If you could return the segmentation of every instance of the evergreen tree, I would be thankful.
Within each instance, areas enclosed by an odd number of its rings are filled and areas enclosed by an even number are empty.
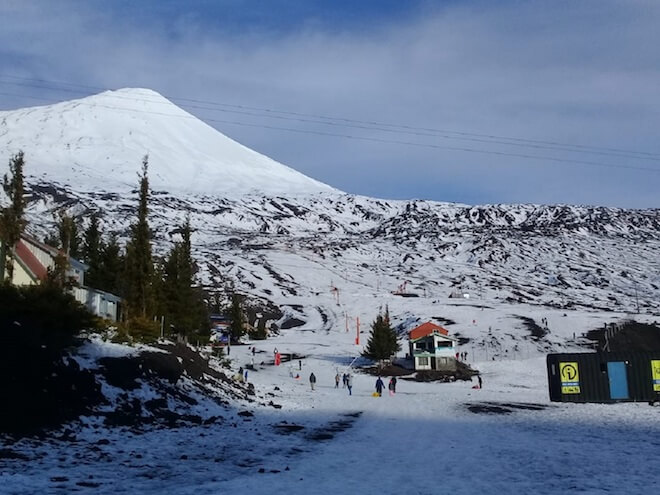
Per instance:
[[[96,279],[97,288],[120,296],[124,296],[125,292],[124,284],[121,283],[122,268],[125,264],[124,256],[122,254],[115,234],[111,234],[110,238],[107,244],[102,243],[100,247],[100,267],[97,280]]]
[[[245,319],[241,305],[241,297],[235,293],[232,296],[232,303],[230,308],[231,326],[230,325],[231,339],[232,343],[238,343],[240,339],[245,333]]]
[[[104,248],[102,240],[98,213],[93,213],[90,219],[90,223],[84,233],[83,243],[81,251],[82,259],[89,267],[85,275],[85,285],[95,288],[100,289],[99,284],[101,280],[102,260],[102,253]]]
[[[80,259],[82,254],[80,244],[78,223],[75,218],[70,216],[62,209],[59,214],[58,230],[60,243],[60,248],[69,256],[75,259]]]
[[[57,227],[59,236],[59,245],[55,247],[59,247],[67,256],[73,256],[71,252],[71,246],[77,242],[73,239],[77,234],[77,228],[73,217],[69,216],[65,210],[60,210],[58,213]]]
[[[402,348],[398,342],[397,335],[382,315],[378,315],[376,319],[372,324],[371,333],[364,352],[363,356],[374,360],[378,360],[381,365],[383,360],[388,360]]]
[[[146,318],[151,316],[154,304],[153,291],[153,274],[154,270],[151,245],[151,233],[148,222],[148,206],[149,194],[148,171],[148,156],[144,156],[142,164],[142,173],[140,177],[140,186],[138,216],[137,222],[131,226],[131,236],[126,248],[125,271],[126,292],[125,296],[126,306],[129,318],[141,317]]]
[[[48,274],[47,283],[60,288],[68,287],[72,287],[72,280],[67,279],[66,274],[70,266],[69,259],[73,240],[76,235],[77,229],[75,220],[67,214],[65,210],[60,210],[57,214],[56,218],[57,236],[50,235],[46,237],[45,243],[57,249],[58,253],[54,258],[54,266],[48,269]]]
[[[163,265],[163,278],[160,299],[161,314],[165,314],[168,326],[176,329],[178,333],[189,336],[194,332],[208,330],[208,317],[201,292],[194,285],[194,264],[191,251],[191,235],[192,231],[188,217],[185,224],[180,228],[182,240],[175,243]]]
[[[24,176],[23,172],[24,162],[24,153],[20,151],[9,160],[10,177],[5,174],[3,178],[3,189],[9,200],[9,206],[3,208],[0,212],[0,282],[4,281],[5,267],[10,283],[13,278],[13,263],[15,256],[15,248],[24,230],[26,223],[24,216],[25,205],[24,190]]]

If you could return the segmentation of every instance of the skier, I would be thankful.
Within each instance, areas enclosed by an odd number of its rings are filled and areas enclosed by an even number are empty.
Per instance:
[[[345,377],[346,377],[345,381],[345,385],[348,389],[349,393],[349,395],[352,395],[352,377],[350,374],[346,374]]]
[[[254,356],[256,352],[256,348],[254,345],[251,350],[253,356]]]
[[[338,372],[335,376],[335,388],[337,388],[339,387],[340,377],[339,373]]]
[[[248,380],[248,371],[249,370],[245,369],[244,374],[244,381],[247,382]]]
[[[299,368],[300,371],[302,368],[302,364],[301,360],[298,360]]]
[[[379,376],[376,382],[375,389],[376,387],[376,392],[378,395],[378,397],[382,396],[382,391],[384,388],[384,383],[381,378],[380,376]]]
[[[478,385],[480,390],[482,387],[482,379],[481,375],[477,375]]]
[[[310,375],[309,379],[312,392],[315,389],[316,378],[313,372]]]
[[[389,382],[388,384],[389,394],[390,396],[394,396],[395,392],[395,382],[393,381],[396,378],[392,377]]]

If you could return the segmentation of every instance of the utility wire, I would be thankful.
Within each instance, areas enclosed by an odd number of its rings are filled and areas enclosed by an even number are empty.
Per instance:
[[[279,130],[304,134],[343,138],[361,141],[375,142],[387,144],[395,144],[416,147],[491,155],[550,161],[557,163],[570,163],[574,164],[601,167],[660,172],[660,168],[647,167],[634,165],[616,164],[536,155],[454,146],[447,146],[428,143],[420,143],[408,141],[335,133],[305,129],[300,129],[262,124],[258,124],[235,121],[215,119],[205,119],[206,122],[212,122],[216,123],[274,130]],[[169,117],[199,120],[194,115],[175,115],[170,113],[158,112],[98,104],[84,103],[78,102],[79,105],[85,105],[98,108],[117,109],[143,114],[157,115]],[[49,98],[0,92],[0,96],[25,97],[40,100],[49,100]],[[146,98],[137,101],[150,102]]]
[[[581,144],[576,144],[511,137],[413,126],[372,121],[367,121],[270,109],[203,100],[171,96],[165,96],[168,100],[193,103],[196,105],[185,105],[189,108],[240,114],[257,117],[263,117],[326,125],[348,127],[394,133],[402,133],[425,137],[438,137],[444,139],[464,140],[489,144],[493,144],[578,153],[583,153],[634,159],[660,161],[660,153],[656,153],[626,149],[590,146]],[[7,84],[81,94],[83,90],[50,87],[56,84],[96,91],[109,91],[105,88],[37,79],[32,79],[0,74],[0,78],[8,78],[24,82],[12,82],[0,81],[0,84]],[[128,99],[147,102],[151,100],[117,95],[112,96],[119,99]],[[237,109],[232,111],[215,107],[225,107]],[[27,83],[32,81],[41,84],[37,85]],[[264,115],[251,113],[256,112],[264,112]],[[287,115],[296,118],[286,118]]]

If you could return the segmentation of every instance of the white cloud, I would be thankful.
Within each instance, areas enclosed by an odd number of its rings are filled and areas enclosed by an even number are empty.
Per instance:
[[[657,85],[660,75],[659,34],[660,4],[648,1],[608,2],[471,2],[429,11],[415,18],[357,30],[324,30],[322,23],[304,24],[299,30],[277,35],[252,26],[243,33],[213,28],[186,15],[175,21],[160,18],[143,25],[130,17],[101,11],[101,3],[40,3],[38,7],[11,2],[0,9],[0,16],[10,21],[0,35],[1,58],[12,62],[4,72],[103,87],[148,86],[167,95],[312,114],[536,140],[587,144],[593,146],[660,152],[656,136],[660,124]],[[660,172],[595,167],[338,138],[215,123],[226,134],[311,176],[345,190],[385,197],[418,197],[475,202],[547,202],[593,203],[626,206],[656,206]],[[660,168],[659,162],[531,149],[350,128],[332,127],[192,109],[200,117],[453,147],[461,147]],[[0,104],[6,107],[8,98],[0,96]],[[51,95],[66,100],[68,94]]]

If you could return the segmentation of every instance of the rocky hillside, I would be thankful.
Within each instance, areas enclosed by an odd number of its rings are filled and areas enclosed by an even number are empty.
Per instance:
[[[348,293],[356,292],[382,298],[405,286],[405,291],[427,298],[444,298],[456,291],[485,299],[564,307],[576,306],[616,311],[660,312],[660,210],[627,210],[595,207],[516,205],[469,206],[425,201],[392,201],[328,193],[288,197],[280,195],[246,195],[239,199],[194,195],[178,195],[154,190],[151,201],[150,218],[157,252],[164,253],[188,213],[194,228],[193,245],[200,267],[199,280],[210,289],[224,289],[228,284],[245,293],[278,304],[325,304],[332,299],[333,287]],[[129,195],[98,191],[79,191],[43,182],[30,185],[29,228],[42,236],[51,228],[53,213],[62,206],[84,219],[93,211],[101,212],[104,230],[118,233],[125,238],[135,210],[136,192]],[[329,301],[310,302],[317,295],[323,295]]]

